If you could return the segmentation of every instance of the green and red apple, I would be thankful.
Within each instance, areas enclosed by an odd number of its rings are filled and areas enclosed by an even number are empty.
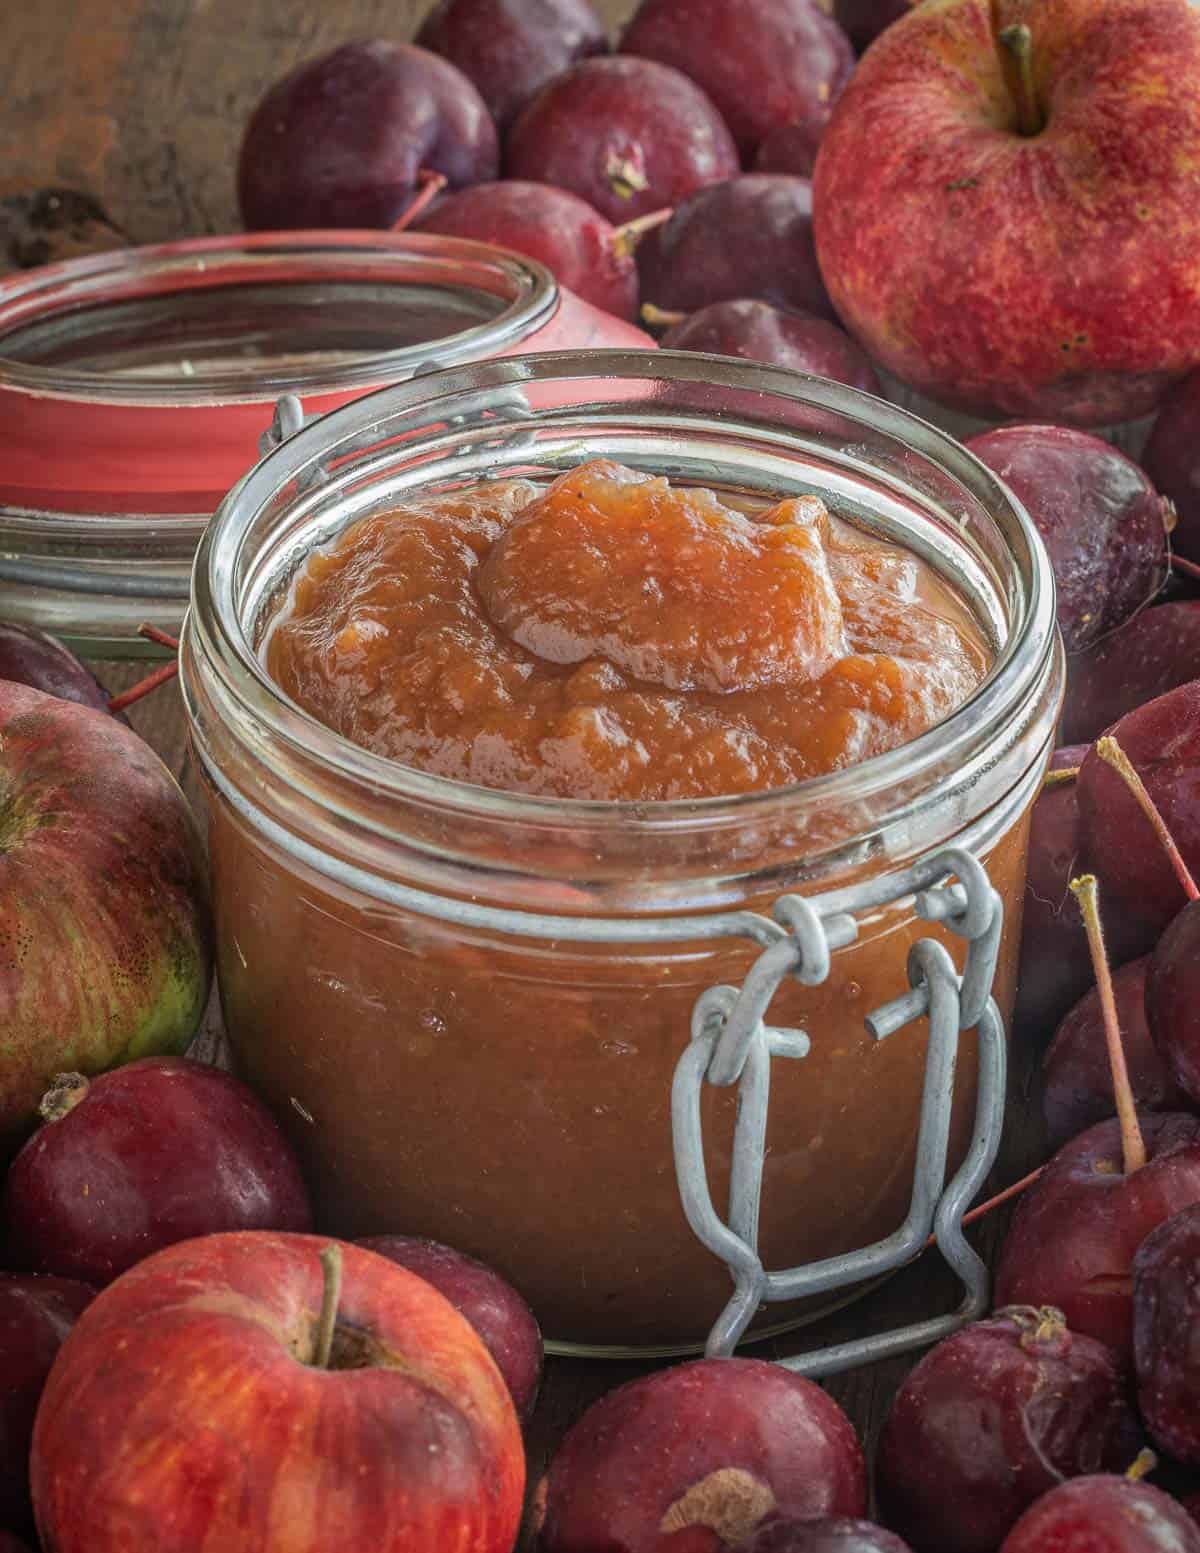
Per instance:
[[[202,842],[184,796],[162,763],[133,731],[108,714],[0,680],[0,1151],[18,1141],[55,1073],[72,1070],[91,1075],[145,1054],[182,1051],[203,1015],[211,976],[212,946]]]
[[[818,257],[827,288],[842,319],[886,368],[940,402],[986,414],[1099,426],[1148,414],[1172,382],[1200,362],[1200,11],[1185,0],[926,0],[886,29],[867,52],[838,103],[820,149],[814,176],[814,225]]]

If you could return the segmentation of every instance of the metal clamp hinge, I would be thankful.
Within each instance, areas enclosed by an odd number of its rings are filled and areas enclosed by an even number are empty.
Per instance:
[[[963,1237],[962,1215],[983,1184],[998,1151],[1005,1098],[1006,1052],[1002,1021],[991,994],[1003,922],[1003,906],[981,862],[969,852],[951,847],[886,880],[868,901],[874,907],[914,896],[916,914],[965,938],[968,947],[961,979],[944,944],[926,937],[913,945],[908,962],[909,990],[867,1016],[867,1029],[876,1040],[892,1039],[915,1020],[928,1017],[929,1029],[912,1194],[908,1214],[898,1230],[866,1248],[786,1271],[767,1272],[758,1253],[758,1238],[772,1059],[802,1060],[811,1048],[808,1033],[769,1026],[764,1020],[775,993],[788,976],[813,987],[828,979],[832,953],[857,939],[853,891],[809,899],[786,895],[775,904],[770,935],[740,988],[717,986],[703,993],[693,1009],[691,1040],[677,1064],[671,1100],[676,1174],[686,1217],[697,1237],[729,1267],[735,1291],[711,1330],[706,1349],[710,1357],[731,1354],[762,1305],[820,1295],[864,1283],[903,1265],[920,1251],[931,1234],[964,1287],[963,1299],[955,1313],[779,1362],[809,1377],[829,1374],[931,1343],[985,1312],[989,1293],[987,1270]],[[709,1190],[701,1123],[701,1097],[705,1085],[738,1086],[727,1221],[716,1213]],[[978,1030],[979,1072],[974,1133],[966,1157],[948,1185],[946,1179],[959,1036],[971,1028]]]

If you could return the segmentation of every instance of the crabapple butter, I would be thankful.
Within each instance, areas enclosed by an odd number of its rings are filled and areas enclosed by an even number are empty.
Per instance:
[[[915,553],[793,491],[776,502],[688,485],[594,460],[553,479],[469,479],[358,514],[299,558],[254,630],[262,667],[292,707],[356,747],[337,759],[387,761],[396,777],[361,830],[330,805],[319,831],[326,858],[354,855],[372,877],[525,910],[643,918],[742,907],[766,916],[801,862],[842,849],[830,879],[850,883],[902,865],[932,843],[906,831],[890,853],[851,848],[870,820],[859,793],[810,820],[790,788],[904,746],[970,699],[991,665],[992,639],[955,587]],[[741,983],[758,951],[749,939],[681,933],[680,942],[581,942],[569,935],[530,938],[411,911],[403,901],[302,865],[212,789],[211,830],[225,1016],[244,1073],[273,1106],[302,1158],[324,1227],[347,1238],[397,1232],[440,1240],[493,1266],[528,1299],[550,1342],[621,1348],[698,1344],[730,1295],[728,1272],[695,1238],[683,1214],[671,1158],[670,1086],[697,997],[710,986]],[[865,1016],[905,990],[907,951],[924,936],[962,952],[949,927],[919,920],[904,899],[868,914],[819,987],[788,977],[771,1003],[770,1021],[812,1033],[805,1060],[773,1063],[760,1243],[765,1265],[780,1268],[854,1249],[895,1230],[909,1208],[925,1051],[923,1026],[881,1043],[870,1038]],[[996,890],[1015,909],[1023,887],[1028,801],[972,833]],[[727,1196],[736,1090],[706,1085],[700,1103],[714,1201]],[[950,1153],[960,1161],[971,1137],[977,1060],[970,1033],[960,1051]],[[1020,909],[1007,917],[994,991],[1001,1009],[1011,1007]],[[796,1318],[796,1307],[773,1306],[758,1318],[760,1330]]]
[[[266,664],[283,690],[317,719],[376,753],[461,781],[548,796],[637,801],[715,797],[779,787],[850,765],[912,739],[965,700],[984,674],[986,652],[961,603],[915,558],[834,523],[819,498],[802,496],[750,515],[724,503],[712,491],[684,488],[602,460],[565,473],[544,492],[528,481],[486,486],[363,518],[333,546],[310,556],[269,636]]]

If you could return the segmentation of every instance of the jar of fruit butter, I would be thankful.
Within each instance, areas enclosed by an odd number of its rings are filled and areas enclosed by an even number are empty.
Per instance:
[[[427,1234],[488,1260],[528,1295],[552,1345],[596,1352],[681,1350],[699,1345],[730,1296],[729,1271],[695,1235],[679,1191],[679,1065],[702,1010],[754,982],[783,897],[795,922],[813,900],[837,903],[822,975],[782,974],[766,993],[776,1049],[753,1213],[763,1265],[784,1268],[850,1252],[889,1234],[909,1210],[925,1073],[927,1021],[876,1040],[867,1019],[909,992],[909,953],[921,939],[964,960],[952,923],[922,918],[906,870],[941,849],[957,848],[959,878],[983,864],[997,903],[994,999],[1003,1018],[1011,1007],[1029,812],[1048,758],[1063,682],[1049,565],[1027,518],[985,468],[943,434],[890,405],[827,381],[694,353],[605,351],[538,355],[447,371],[369,396],[302,429],[269,454],[223,503],[198,552],[181,666],[191,734],[207,788],[222,1001],[239,1063],[292,1132],[330,1232]],[[729,1193],[739,1091],[725,1077],[696,1100],[712,1199]],[[974,1123],[977,1042],[964,1033],[949,1115],[949,1166],[964,1159]],[[811,1302],[764,1307],[756,1331],[807,1317]]]
[[[645,334],[561,289],[543,266],[501,249],[441,236],[349,231],[268,233],[200,239],[108,252],[0,279],[0,614],[53,631],[93,655],[148,651],[136,628],[144,619],[177,631],[185,610],[194,548],[219,499],[258,459],[260,439],[280,395],[292,394],[310,416],[428,370],[522,351],[649,343]]]

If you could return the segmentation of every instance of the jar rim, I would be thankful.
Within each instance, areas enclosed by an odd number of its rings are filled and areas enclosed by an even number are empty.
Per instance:
[[[502,350],[527,337],[553,313],[560,295],[556,280],[542,264],[521,254],[470,240],[433,234],[346,229],[263,232],[199,238],[106,251],[0,277],[0,389],[110,404],[191,407],[230,403],[272,403],[281,393],[314,394],[387,384],[418,371],[435,349],[440,365],[450,365]],[[283,286],[285,270],[304,260],[319,273],[347,266],[384,265],[388,283],[402,287],[419,281],[470,290],[472,274],[479,289],[500,296],[505,304],[494,317],[436,339],[376,352],[362,351],[321,365],[265,368],[261,359],[249,359],[245,368],[207,374],[193,382],[165,377],[138,379],[123,372],[40,366],[5,354],[5,338],[19,330],[50,318],[143,295],[170,296],[215,285],[220,267],[245,269],[244,284],[258,278]],[[113,287],[135,288],[113,297]]]
[[[1003,725],[1043,681],[1057,641],[1053,575],[1041,538],[1023,506],[983,463],[949,435],[899,406],[839,383],[737,358],[670,350],[588,350],[550,352],[450,369],[370,394],[309,424],[262,459],[222,502],[197,551],[183,645],[185,698],[193,657],[202,657],[256,727],[295,751],[324,774],[353,781],[388,800],[416,802],[452,813],[540,826],[617,827],[659,832],[758,818],[781,808],[851,801],[904,784]],[[1019,618],[983,681],[966,701],[915,739],[845,768],[781,787],[706,798],[634,801],[560,798],[481,786],[427,772],[365,749],[324,725],[283,694],[267,672],[238,608],[234,562],[255,518],[280,491],[299,488],[340,455],[349,455],[369,438],[395,442],[418,416],[426,429],[454,415],[454,401],[478,400],[479,393],[553,379],[637,379],[709,384],[716,373],[720,387],[769,396],[857,421],[933,458],[997,517],[1024,581]],[[349,457],[334,479],[349,480],[356,465]],[[721,426],[737,430],[737,418],[725,414]]]

